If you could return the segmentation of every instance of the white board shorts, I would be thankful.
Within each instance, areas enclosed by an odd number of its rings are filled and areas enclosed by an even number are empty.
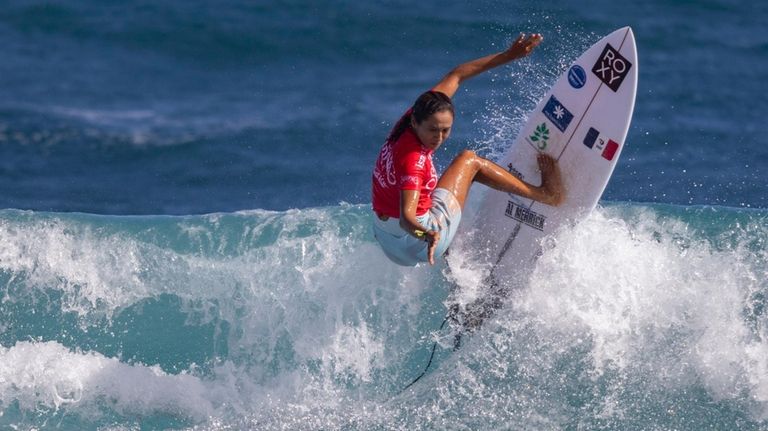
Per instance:
[[[399,226],[399,219],[390,217],[387,221],[382,221],[374,214],[373,230],[376,238],[387,257],[395,263],[404,266],[415,266],[418,262],[428,262],[427,249],[427,242],[410,235]],[[462,211],[457,199],[451,192],[443,188],[436,188],[432,194],[432,205],[429,211],[421,216],[416,216],[419,223],[431,230],[439,231],[440,237],[435,252],[435,258],[443,255],[452,241],[457,231],[461,219]]]

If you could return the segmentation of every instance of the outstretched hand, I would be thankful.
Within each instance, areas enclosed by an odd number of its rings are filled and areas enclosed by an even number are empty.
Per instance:
[[[542,34],[536,33],[527,35],[522,32],[506,51],[511,58],[515,59],[522,58],[530,54],[541,42],[543,38]]]
[[[491,69],[517,59],[522,58],[530,54],[535,47],[539,45],[543,38],[539,33],[527,35],[521,33],[518,37],[506,50],[492,54],[458,65],[453,69],[439,82],[431,90],[438,91],[443,93],[450,97],[454,95],[463,81]]]

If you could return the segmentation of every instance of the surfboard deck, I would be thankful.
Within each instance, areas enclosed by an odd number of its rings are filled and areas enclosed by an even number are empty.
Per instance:
[[[481,200],[476,216],[459,231],[457,242],[462,259],[469,258],[489,266],[491,272],[485,282],[503,290],[529,271],[540,252],[542,240],[567,224],[577,222],[595,208],[612,174],[624,146],[634,107],[638,69],[635,40],[631,28],[624,27],[609,34],[590,47],[567,68],[530,114],[519,134],[498,163],[528,183],[540,184],[541,178],[536,160],[538,153],[544,152],[558,160],[566,193],[564,203],[555,207],[494,190],[488,190]]]

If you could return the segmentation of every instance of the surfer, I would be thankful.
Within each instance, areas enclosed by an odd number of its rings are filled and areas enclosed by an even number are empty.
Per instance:
[[[399,120],[393,128],[380,151],[372,176],[372,203],[374,214],[374,233],[386,255],[396,264],[411,266],[427,261],[434,265],[434,258],[443,254],[450,244],[456,232],[470,187],[476,181],[498,190],[512,193],[550,205],[558,205],[565,199],[559,169],[555,160],[548,155],[540,154],[537,161],[542,175],[542,185],[535,186],[520,179],[498,165],[467,150],[462,151],[451,163],[439,179],[432,163],[433,152],[443,144],[450,134],[455,112],[451,98],[465,80],[496,67],[529,55],[542,41],[541,34],[521,35],[506,50],[464,63],[454,68],[430,90],[420,95],[413,105]]]

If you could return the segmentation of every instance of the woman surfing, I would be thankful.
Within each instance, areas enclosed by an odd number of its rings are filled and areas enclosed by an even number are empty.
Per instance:
[[[430,90],[420,95],[412,106],[397,122],[380,151],[372,176],[372,203],[374,214],[374,233],[385,254],[395,263],[406,266],[413,266],[420,262],[434,263],[435,257],[444,254],[456,233],[471,185],[476,181],[498,190],[515,194],[550,205],[559,205],[565,198],[559,170],[556,161],[548,155],[539,154],[537,161],[542,175],[542,185],[535,186],[520,179],[498,165],[468,150],[463,150],[452,162],[439,179],[432,163],[432,155],[445,141],[450,134],[455,114],[454,106],[451,99],[464,81],[488,70],[526,56],[543,40],[541,34],[521,35],[506,50],[464,63],[454,68]]]

